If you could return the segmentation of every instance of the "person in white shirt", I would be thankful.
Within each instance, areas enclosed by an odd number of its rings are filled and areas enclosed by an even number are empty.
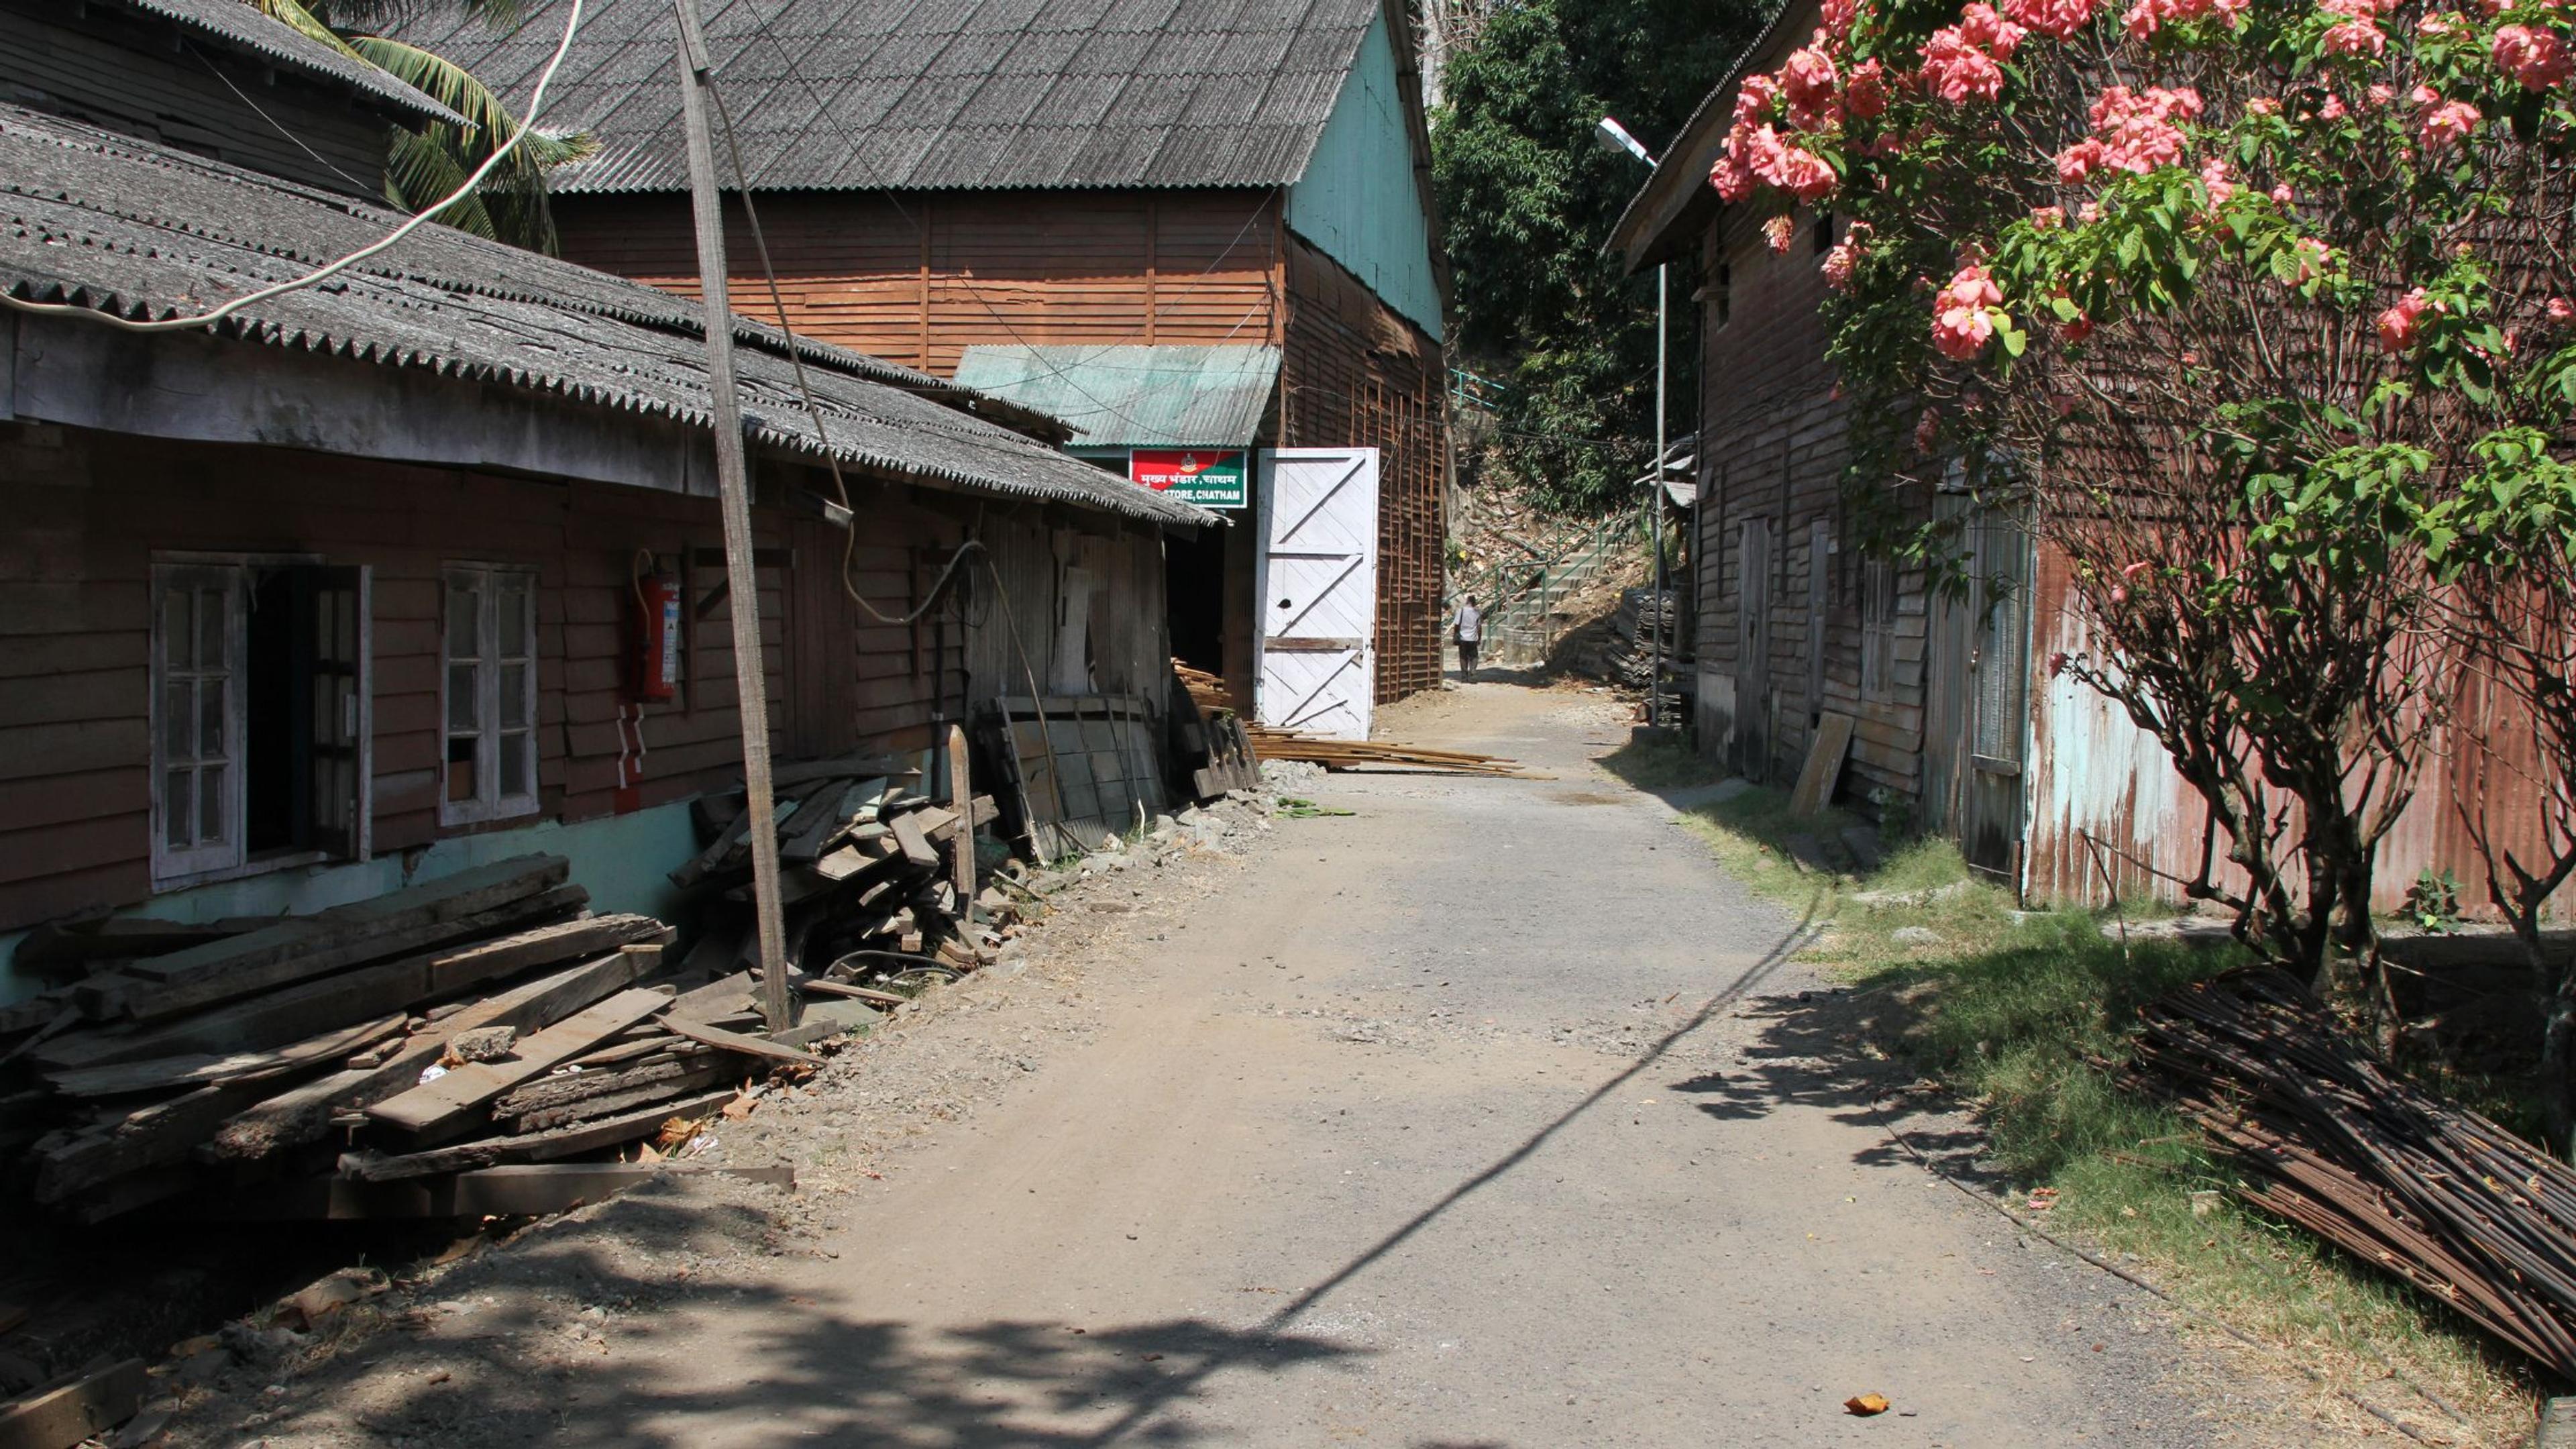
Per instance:
[[[1481,640],[1481,613],[1472,594],[1465,597],[1457,611],[1453,627],[1458,647],[1462,679],[1470,678],[1478,666],[1478,653]]]

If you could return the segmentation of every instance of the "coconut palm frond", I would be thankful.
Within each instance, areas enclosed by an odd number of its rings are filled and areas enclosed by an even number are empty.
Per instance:
[[[427,134],[397,131],[389,151],[386,175],[386,197],[403,210],[419,212],[460,191],[470,171],[455,150]],[[481,190],[465,193],[435,218],[445,224],[494,241],[514,240],[501,232]]]
[[[398,140],[388,167],[388,195],[415,210],[450,192],[521,128],[519,120],[499,97],[464,68],[419,47],[375,35],[351,35],[347,42],[360,58],[439,101],[472,123],[470,130],[437,123],[409,136],[418,146]],[[593,154],[598,143],[589,133],[556,134],[533,128],[478,188],[479,226],[465,222],[463,206],[441,216],[442,220],[510,243],[552,253],[559,249],[543,179],[548,169]],[[453,175],[430,164],[428,150],[445,153]],[[424,190],[439,175],[449,175],[442,190]]]
[[[279,21],[309,38],[355,58],[364,58],[336,32],[299,0],[247,0],[252,5],[270,18]]]

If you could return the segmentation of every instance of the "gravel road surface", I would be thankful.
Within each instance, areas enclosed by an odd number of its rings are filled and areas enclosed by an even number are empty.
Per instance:
[[[1556,780],[1335,775],[1310,793],[1355,815],[1276,819],[1236,849],[1108,870],[1072,892],[1025,962],[954,989],[728,1133],[726,1160],[795,1162],[803,1185],[792,1196],[722,1178],[655,1186],[466,1257],[271,1370],[217,1380],[180,1418],[178,1443],[237,1444],[885,1445],[1930,1446],[2266,1444],[2282,1398],[2190,1348],[2142,1295],[2037,1243],[1933,1177],[1890,1140],[1877,1102],[1892,1069],[1859,1044],[1838,990],[1795,961],[1802,920],[1731,883],[1659,802],[1588,763],[1627,738],[1626,708],[1595,696],[1483,684],[1406,703],[1392,720],[1411,739],[1510,753]],[[1966,1149],[1961,1123],[1917,1116],[1906,1125],[1934,1153]],[[1872,1392],[1892,1410],[1856,1418],[1843,1401]]]

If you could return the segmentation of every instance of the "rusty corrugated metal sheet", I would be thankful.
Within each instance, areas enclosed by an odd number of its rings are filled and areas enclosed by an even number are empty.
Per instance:
[[[2174,771],[2163,748],[2113,704],[2070,678],[2049,679],[2045,661],[2052,652],[2085,653],[2093,642],[2075,599],[2064,557],[2043,546],[2035,583],[2033,630],[2033,738],[2023,892],[2030,902],[2107,906],[2114,889],[2123,901],[2182,899],[2171,877],[2190,878],[2199,870],[2207,816],[2197,793]],[[2488,680],[2465,671],[2448,720],[2432,737],[2416,796],[2381,847],[2372,903],[2375,912],[2398,912],[2421,871],[2449,869],[2461,882],[2461,902],[2471,916],[2492,917],[2470,820],[2477,819],[2529,860],[2542,837],[2541,792],[2535,785],[2538,750],[2525,709]]]

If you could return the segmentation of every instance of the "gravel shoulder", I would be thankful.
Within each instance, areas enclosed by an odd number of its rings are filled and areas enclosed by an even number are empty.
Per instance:
[[[717,1175],[676,1178],[396,1275],[398,1285],[301,1340],[241,1344],[186,1389],[171,1442],[194,1445],[1011,1445],[1388,1443],[1420,1446],[2245,1444],[2338,1442],[2289,1425],[2287,1389],[2183,1337],[2146,1296],[2045,1246],[1925,1172],[1887,1134],[1891,1117],[1929,1151],[1973,1157],[1970,1123],[1883,1103],[1892,1069],[1863,1047],[1851,998],[1795,959],[1803,923],[1728,881],[1660,803],[1588,763],[1626,739],[1626,708],[1595,696],[1485,685],[1420,697],[1389,712],[1388,733],[1522,757],[1557,780],[1339,775],[1296,791],[1355,815],[1271,819],[1094,870],[1004,966],[933,994],[810,1080],[721,1129],[710,1160],[797,1166],[792,1194]],[[1873,1419],[1844,1413],[1845,1398],[1874,1391],[1894,1405]]]

